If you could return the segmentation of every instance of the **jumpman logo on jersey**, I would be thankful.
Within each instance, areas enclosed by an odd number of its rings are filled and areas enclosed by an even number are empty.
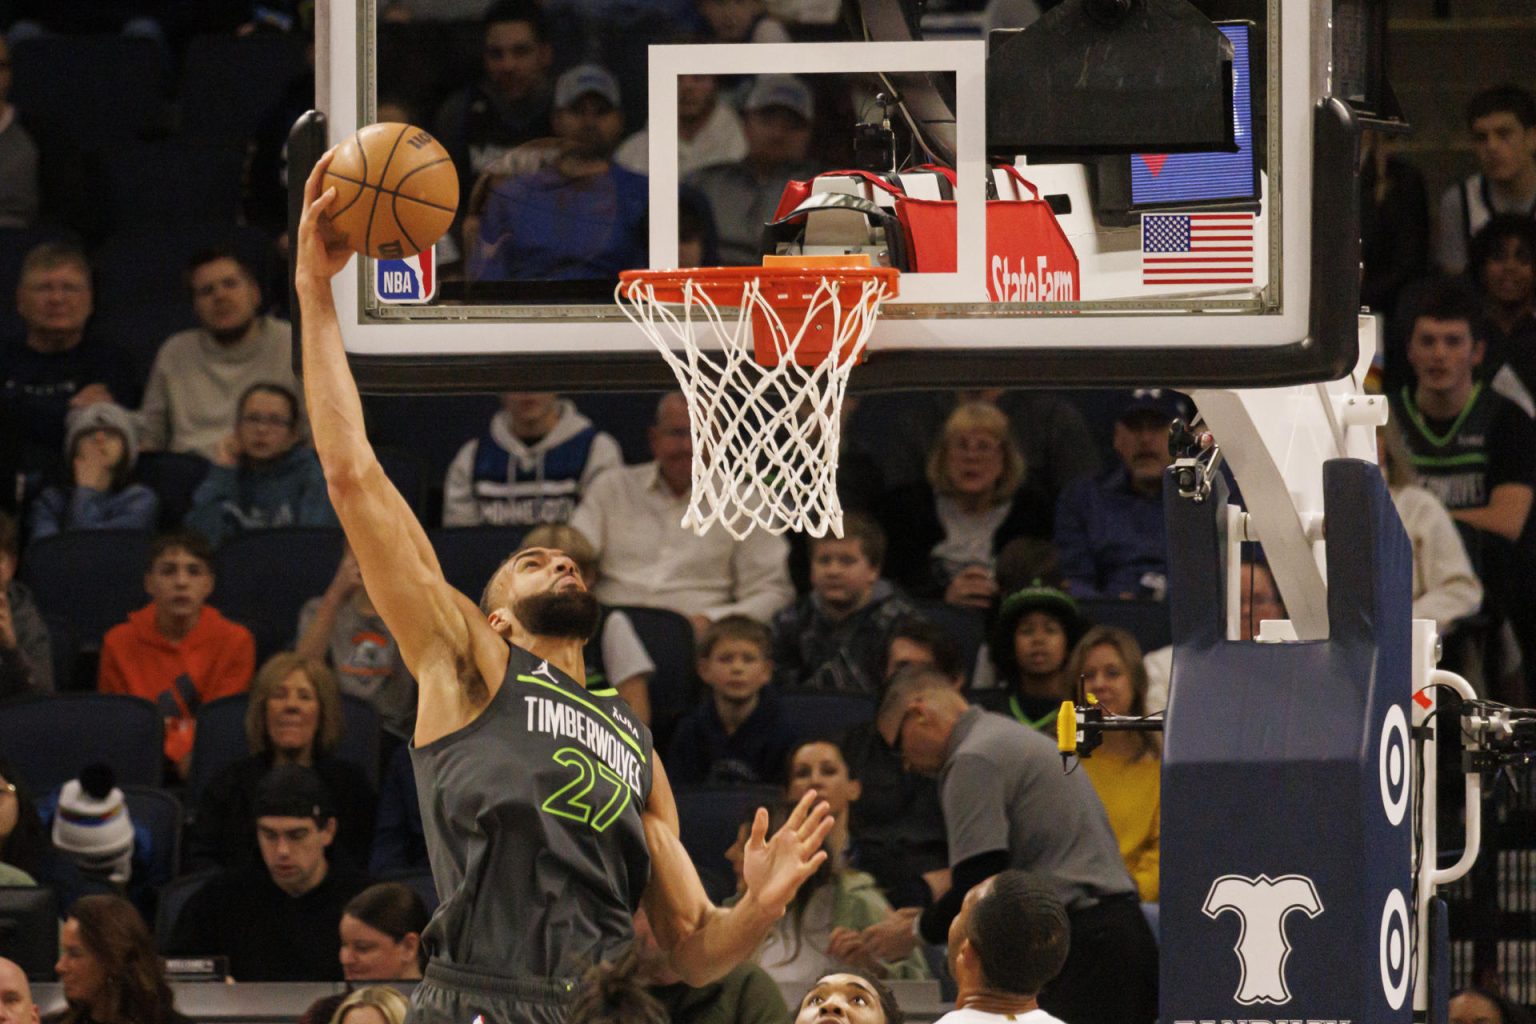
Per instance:
[[[1284,970],[1291,948],[1285,933],[1285,920],[1292,911],[1300,911],[1313,919],[1324,911],[1312,880],[1300,875],[1285,875],[1273,880],[1262,874],[1256,879],[1238,875],[1225,875],[1214,881],[1202,909],[1206,916],[1214,919],[1227,910],[1235,912],[1241,921],[1238,941],[1234,948],[1240,961],[1241,979],[1235,1000],[1244,1006],[1259,1003],[1279,1005],[1290,1001],[1291,995],[1286,984]]]
[[[552,683],[558,684],[558,681],[553,674],[547,660],[541,662],[539,666],[531,672],[532,675],[537,676],[541,675]]]

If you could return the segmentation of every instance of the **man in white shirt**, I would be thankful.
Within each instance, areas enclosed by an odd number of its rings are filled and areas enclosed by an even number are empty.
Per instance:
[[[746,157],[748,148],[740,115],[728,104],[720,101],[718,79],[712,75],[679,75],[677,83],[678,112],[677,129],[678,176],[683,177],[708,166],[739,161]],[[613,159],[619,166],[639,174],[647,174],[649,157],[649,128],[632,133],[618,148]]]
[[[1019,870],[1006,870],[978,884],[969,891],[950,927],[947,951],[948,967],[957,984],[956,1009],[939,1019],[938,1024],[1062,1024],[1060,1020],[1037,1006],[1037,995],[1064,965],[1071,936],[1066,910],[1044,878]]]
[[[615,468],[594,479],[569,523],[584,534],[598,551],[600,579],[594,592],[601,602],[611,605],[639,605],[669,608],[688,616],[699,631],[728,614],[743,614],[766,624],[794,597],[787,567],[788,544],[782,538],[758,530],[740,542],[718,527],[701,537],[680,525],[691,493],[693,455],[687,403],[679,392],[662,398],[649,436],[655,462]]]

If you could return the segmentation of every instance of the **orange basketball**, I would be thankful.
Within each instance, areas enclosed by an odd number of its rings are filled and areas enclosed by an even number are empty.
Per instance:
[[[349,248],[375,258],[398,258],[418,254],[431,246],[447,231],[455,216],[459,195],[458,174],[445,148],[426,130],[400,123],[378,123],[364,127],[338,146],[324,177],[324,188],[334,187],[338,193],[330,208],[331,223]]]

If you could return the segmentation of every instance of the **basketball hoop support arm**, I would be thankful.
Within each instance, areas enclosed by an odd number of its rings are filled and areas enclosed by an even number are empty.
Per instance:
[[[1240,614],[1237,589],[1243,541],[1262,541],[1266,558],[1294,627],[1296,640],[1325,639],[1328,635],[1324,547],[1323,463],[1336,457],[1376,461],[1375,429],[1387,420],[1386,398],[1364,393],[1363,383],[1376,349],[1381,324],[1371,315],[1359,316],[1359,356],[1351,373],[1332,382],[1261,389],[1193,389],[1189,391],[1238,483],[1247,510],[1232,509],[1228,543],[1228,637],[1237,639]]]

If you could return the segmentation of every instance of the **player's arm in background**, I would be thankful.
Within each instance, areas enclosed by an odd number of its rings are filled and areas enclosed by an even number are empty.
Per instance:
[[[677,805],[659,756],[654,761],[653,787],[642,817],[652,863],[651,878],[644,895],[644,905],[655,936],[685,983],[697,987],[718,979],[754,953],[796,893],[828,856],[823,847],[833,822],[829,806],[812,789],[803,796],[785,824],[771,839],[767,838],[768,813],[759,807],[744,854],[743,872],[747,888],[736,904],[725,909],[711,904],[696,869],[681,842]]]
[[[429,741],[466,722],[483,700],[481,689],[466,693],[464,673],[476,673],[491,686],[499,684],[507,653],[472,602],[448,586],[432,547],[412,510],[386,476],[366,436],[361,401],[346,358],[330,280],[350,262],[352,253],[330,236],[323,216],[335,194],[320,187],[331,154],[323,156],[306,182],[304,210],[295,244],[296,289],[300,304],[303,381],[314,444],[325,475],[329,496],[358,562],[368,594],[398,643],[404,661],[420,685],[417,742]]]

